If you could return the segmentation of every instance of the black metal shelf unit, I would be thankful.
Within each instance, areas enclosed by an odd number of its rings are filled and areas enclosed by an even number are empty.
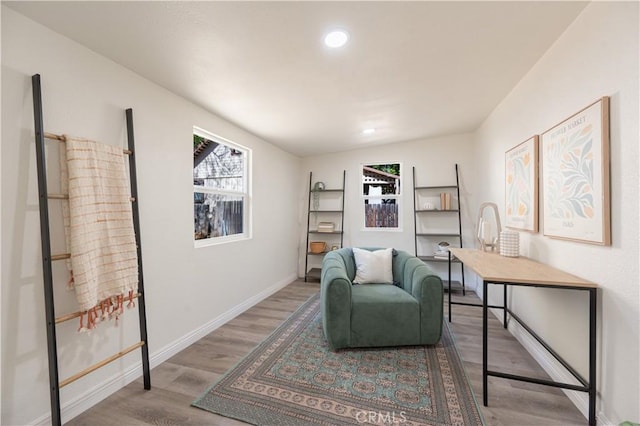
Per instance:
[[[463,246],[462,236],[461,213],[462,208],[460,195],[458,165],[459,164],[455,164],[456,185],[417,186],[416,181],[416,170],[413,166],[413,195],[414,217],[414,245],[415,255],[425,262],[448,262],[448,257],[439,257],[432,255],[418,253],[420,239],[429,239],[434,246],[436,242],[433,238],[440,237],[438,238],[457,240],[459,247]],[[457,204],[454,208],[445,208],[441,205],[439,209],[434,206],[431,208],[421,208],[418,204],[418,194],[436,195],[439,191],[453,190],[455,193]],[[447,216],[453,216],[457,221],[457,232],[418,232],[419,226],[423,221],[428,220],[428,215]],[[464,295],[466,294],[464,274],[464,267],[461,262],[456,259],[452,259],[452,263],[460,264],[461,268],[461,287]],[[451,274],[449,270],[448,279],[450,280]]]
[[[64,380],[59,382],[56,325],[63,322],[80,316],[83,312],[77,312],[56,318],[55,310],[53,284],[52,261],[68,259],[71,255],[67,253],[51,255],[51,238],[48,199],[66,200],[69,194],[49,194],[47,184],[47,176],[45,150],[45,139],[52,139],[63,142],[67,139],[63,136],[44,132],[41,86],[40,74],[34,74],[32,78],[37,171],[38,181],[40,224],[46,324],[50,389],[51,417],[51,424],[57,426],[62,424],[60,405],[60,389],[67,385],[136,349],[141,348],[144,389],[151,389],[149,356],[147,335],[146,316],[141,248],[135,156],[135,148],[133,128],[133,114],[131,108],[125,111],[127,128],[128,148],[122,153],[129,156],[129,170],[131,190],[132,216],[138,255],[138,292],[136,296],[138,303],[140,341]]]
[[[345,199],[344,194],[346,174],[346,170],[343,171],[342,187],[330,189],[320,188],[316,187],[313,182],[313,173],[310,171],[309,178],[308,205],[307,227],[306,237],[305,274],[304,279],[306,283],[309,278],[320,280],[321,269],[316,267],[309,269],[309,256],[324,256],[325,252],[315,253],[310,251],[310,235],[340,235],[340,241],[339,247],[343,247],[344,215],[344,205]],[[311,223],[311,216],[329,215],[331,214],[340,216],[340,228],[332,231],[328,231],[315,229],[310,229]],[[322,197],[322,194],[332,194],[340,196],[340,209],[320,209],[320,202],[317,206],[312,206],[312,196]]]

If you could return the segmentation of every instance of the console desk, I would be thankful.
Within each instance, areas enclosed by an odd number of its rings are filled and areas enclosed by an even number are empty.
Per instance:
[[[451,306],[455,304],[483,307],[483,405],[488,406],[488,376],[539,384],[578,391],[587,392],[589,396],[589,407],[588,420],[590,425],[596,426],[596,319],[597,285],[560,270],[524,257],[513,258],[474,249],[450,248],[450,264],[452,255],[474,271],[483,281],[483,301],[481,305],[451,301],[451,289],[449,289],[449,321],[451,321]],[[525,286],[585,291],[589,291],[589,370],[587,381],[515,314],[507,306],[507,286]],[[503,309],[503,326],[507,329],[507,315],[514,319],[571,373],[581,385],[577,385],[516,375],[488,370],[488,327],[487,320],[489,307]],[[488,284],[503,285],[503,306],[488,305]]]

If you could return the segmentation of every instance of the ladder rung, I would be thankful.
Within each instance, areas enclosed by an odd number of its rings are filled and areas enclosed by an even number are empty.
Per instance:
[[[63,253],[61,254],[52,255],[51,257],[51,261],[54,261],[68,259],[72,256],[71,255],[70,253]],[[138,248],[137,244],[136,247],[137,248]]]
[[[145,341],[139,341],[133,345],[99,362],[64,380],[58,383],[60,388],[61,388],[98,369],[104,366],[113,361],[122,357],[132,351],[143,346]]]
[[[66,142],[66,137],[63,135],[59,135],[47,132],[44,132],[44,137],[48,139],[57,140],[61,142]],[[130,155],[134,154],[131,150],[127,149],[123,149],[123,154]]]
[[[87,312],[88,311],[78,311],[76,312],[64,315],[55,319],[55,324],[57,324],[80,317],[83,314]],[[137,298],[141,296],[141,293],[136,293],[133,298]]]
[[[48,198],[51,199],[68,199],[69,197],[69,195],[67,194],[48,194]]]
[[[51,199],[69,199],[69,195],[67,194],[48,194],[48,198]],[[133,202],[137,201],[136,200],[135,197],[130,197],[130,201]]]
[[[45,132],[44,135],[45,138],[50,139],[57,140],[62,142],[66,142],[66,138],[64,136],[60,135],[52,134],[54,133]]]

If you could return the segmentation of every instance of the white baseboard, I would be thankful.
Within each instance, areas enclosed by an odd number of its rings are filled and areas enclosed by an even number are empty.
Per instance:
[[[508,323],[508,330],[532,356],[536,361],[550,377],[554,381],[568,383],[579,384],[571,374],[534,338],[516,321],[513,320]],[[588,418],[588,394],[583,392],[561,389],[578,409],[587,420]],[[606,418],[602,412],[596,414],[598,425],[610,425],[614,424]],[[502,310],[491,309],[492,313],[502,322],[503,315]]]
[[[150,354],[150,368],[154,368],[213,331],[266,298],[275,293],[297,279],[297,274],[291,274],[290,276],[273,285],[201,326],[162,348]],[[141,360],[120,374],[115,375],[66,403],[61,408],[61,417],[64,424],[90,408],[133,381],[142,376],[142,369]],[[47,414],[34,420],[31,424],[45,426],[51,424],[51,415]]]
[[[61,418],[63,424],[69,421],[125,386],[138,378],[142,376],[142,369],[141,362],[137,362],[136,364],[117,376],[113,376],[102,383],[92,388],[61,406]],[[51,425],[51,414],[46,414],[32,423],[39,426]]]
[[[150,363],[152,368],[167,360],[181,351],[247,310],[297,279],[297,274],[291,274],[290,276],[248,299],[193,331],[187,334],[179,339],[150,355]]]

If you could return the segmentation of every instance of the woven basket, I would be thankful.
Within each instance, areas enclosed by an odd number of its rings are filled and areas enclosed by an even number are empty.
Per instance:
[[[314,241],[310,242],[310,252],[316,254],[318,254],[324,252],[326,248],[326,243],[324,242],[317,241]]]

